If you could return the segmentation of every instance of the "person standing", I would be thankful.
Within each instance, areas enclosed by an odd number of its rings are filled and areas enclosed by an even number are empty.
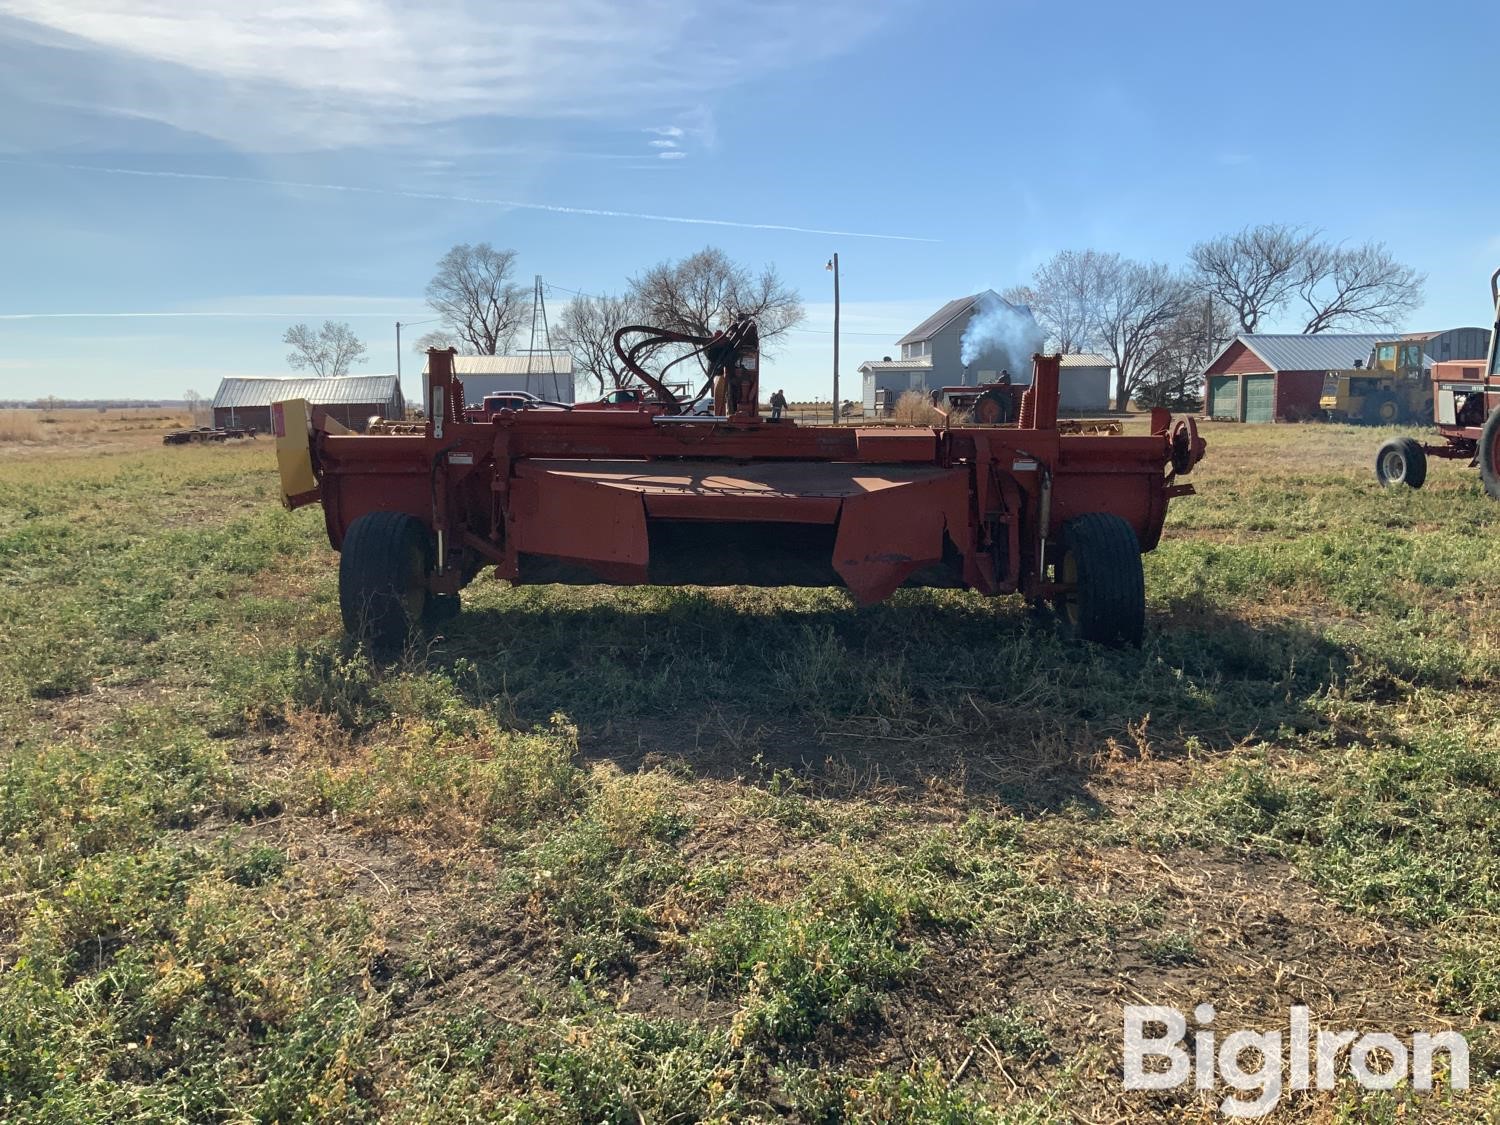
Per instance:
[[[782,413],[787,408],[787,401],[782,390],[778,389],[772,395],[770,399],[771,413],[771,421],[780,421]]]

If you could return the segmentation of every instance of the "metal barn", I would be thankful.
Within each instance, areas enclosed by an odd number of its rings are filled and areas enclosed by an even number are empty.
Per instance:
[[[452,360],[454,373],[462,383],[468,406],[478,406],[487,394],[526,392],[545,400],[569,403],[575,402],[575,377],[572,357],[564,354],[538,354],[534,355],[503,355],[454,356]],[[424,380],[428,371],[424,364]]]
[[[304,399],[314,406],[323,408],[329,416],[348,428],[363,432],[372,416],[399,419],[405,415],[405,405],[398,379],[393,375],[358,375],[330,378],[231,377],[222,380],[212,404],[214,425],[220,427],[250,427],[266,433],[271,429],[271,403],[290,399]]]
[[[1206,370],[1206,412],[1210,417],[1248,422],[1295,421],[1320,415],[1319,400],[1327,370],[1363,365],[1378,342],[1389,338],[1389,334],[1276,334],[1257,333],[1237,335]]]

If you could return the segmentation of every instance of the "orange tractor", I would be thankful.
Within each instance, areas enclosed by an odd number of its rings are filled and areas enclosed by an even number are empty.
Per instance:
[[[1493,499],[1500,500],[1500,351],[1500,268],[1489,279],[1495,319],[1486,360],[1440,361],[1431,366],[1433,414],[1440,443],[1421,442],[1411,437],[1395,438],[1383,444],[1376,455],[1376,476],[1382,485],[1421,488],[1427,477],[1427,458],[1468,459],[1471,467],[1477,464],[1485,491]]]

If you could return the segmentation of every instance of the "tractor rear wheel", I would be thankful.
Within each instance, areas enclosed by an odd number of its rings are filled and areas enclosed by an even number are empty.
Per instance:
[[[1055,597],[1055,604],[1062,621],[1076,638],[1107,645],[1142,645],[1145,623],[1145,587],[1141,551],[1135,529],[1121,517],[1106,513],[1088,513],[1068,521],[1062,528],[1062,556],[1056,567],[1056,581],[1069,587]]]
[[[377,650],[401,649],[422,623],[428,600],[427,579],[432,553],[430,534],[419,520],[403,512],[379,511],[360,516],[350,527],[341,546],[339,585],[341,615],[347,635],[368,641]]]
[[[980,395],[976,401],[973,410],[973,417],[976,422],[984,424],[1007,424],[1014,420],[1014,404],[1010,395],[997,390],[989,390]]]
[[[1426,454],[1421,445],[1410,437],[1394,438],[1383,444],[1378,451],[1375,466],[1377,478],[1383,486],[1390,487],[1404,484],[1413,489],[1420,489],[1425,481],[1427,470]]]
[[[1500,406],[1492,410],[1483,427],[1478,442],[1477,455],[1482,483],[1489,497],[1500,501]]]
[[[1383,390],[1370,395],[1365,401],[1361,416],[1364,423],[1376,425],[1396,425],[1402,421],[1404,412],[1400,401],[1392,391]]]

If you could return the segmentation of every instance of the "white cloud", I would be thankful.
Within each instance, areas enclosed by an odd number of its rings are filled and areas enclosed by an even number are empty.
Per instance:
[[[687,154],[679,150],[672,151],[664,151],[657,154],[659,159],[664,160],[676,160],[685,159]]]
[[[224,0],[0,0],[0,37],[32,47],[32,62],[10,80],[33,99],[150,119],[251,149],[295,145],[331,147],[388,140],[400,130],[468,117],[604,118],[663,111],[680,112],[719,88],[847,51],[884,21],[886,8],[903,0],[829,0],[811,8],[791,0],[527,0],[310,0],[274,7]],[[64,69],[38,61],[38,47],[84,50],[90,57]],[[684,127],[670,124],[653,131],[678,138]],[[684,59],[714,58],[714,66],[684,65]]]
[[[684,134],[684,130],[677,126],[662,126],[646,129],[647,132],[654,133],[664,137],[681,138]],[[652,144],[665,143],[672,143],[670,142],[661,142],[653,141]]]
[[[677,147],[677,142],[672,140],[656,139],[648,142],[649,146],[665,149],[673,149]]]

